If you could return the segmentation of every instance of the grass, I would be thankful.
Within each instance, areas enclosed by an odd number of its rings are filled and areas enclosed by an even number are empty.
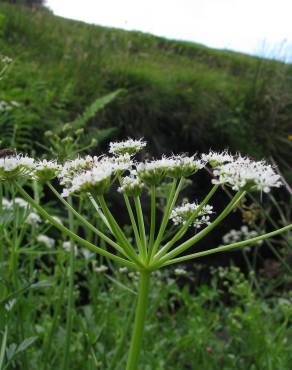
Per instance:
[[[96,98],[119,88],[125,88],[124,95],[102,113],[92,119],[91,124],[100,127],[117,127],[120,136],[156,136],[153,152],[160,152],[168,150],[182,151],[206,150],[210,147],[220,149],[227,146],[234,151],[240,150],[258,157],[272,153],[276,159],[285,157],[289,150],[288,135],[291,109],[288,97],[291,93],[290,66],[282,63],[227,51],[214,50],[200,45],[187,42],[172,41],[146,34],[96,26],[57,17],[45,10],[33,10],[16,6],[1,4],[0,46],[2,54],[7,54],[15,60],[10,72],[1,83],[0,100],[18,100],[22,105],[17,112],[12,111],[0,126],[7,126],[7,121],[18,121],[20,127],[24,126],[25,137],[34,137],[44,141],[41,134],[47,129],[51,129],[71,120]],[[26,147],[34,146],[35,150],[39,150],[34,139]],[[24,142],[20,139],[16,143],[21,148]],[[11,136],[8,131],[7,136],[6,144]],[[167,127],[169,135],[164,135]],[[283,144],[279,149],[279,139]]]

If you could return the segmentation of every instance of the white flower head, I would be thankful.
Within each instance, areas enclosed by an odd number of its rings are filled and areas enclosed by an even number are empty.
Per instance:
[[[195,202],[193,203],[186,203],[173,209],[171,213],[170,218],[173,222],[175,225],[184,224],[186,223],[197,210],[199,206],[200,205]],[[196,218],[195,219],[192,223],[193,227],[200,228],[202,225],[211,223],[210,222],[210,216],[213,212],[213,207],[209,205],[205,205],[200,211]]]
[[[63,247],[66,252],[70,252],[71,250],[71,242],[69,241],[64,241],[62,244]],[[74,250],[74,254],[76,255],[78,251],[77,246],[75,245],[73,245]]]
[[[111,179],[115,172],[115,168],[113,164],[109,161],[103,159],[99,160],[96,156],[91,165],[91,169],[84,171],[77,172],[70,180],[71,181],[66,182],[67,185],[62,194],[63,196],[67,196],[73,193],[86,192],[91,192],[98,195],[102,195],[109,190],[111,183]]]
[[[253,238],[259,236],[258,232],[254,230],[249,230],[248,226],[244,225],[238,230],[233,229],[223,236],[222,240],[224,244],[224,245],[229,244],[230,244]],[[263,243],[263,240],[259,240],[256,244],[260,244],[259,245]]]
[[[249,189],[252,188],[268,193],[272,187],[280,187],[282,184],[280,180],[280,176],[275,172],[272,166],[263,161],[253,161],[248,158],[239,156],[232,162],[226,163],[216,168],[213,172],[213,174],[216,178],[211,181],[215,184],[226,184],[231,186],[233,190],[237,190],[245,188]]]
[[[131,176],[127,176],[123,178],[122,179],[121,185],[118,189],[119,192],[124,193],[128,196],[136,196],[140,195],[143,189],[144,185],[142,181],[137,177]]]
[[[136,167],[137,176],[148,186],[155,185],[159,185],[163,179],[166,175],[167,171],[172,163],[172,161],[166,157],[162,157],[162,159],[149,161],[142,163],[138,163]]]
[[[41,234],[36,237],[38,238],[36,238],[38,242],[44,245],[49,248],[53,248],[55,245],[55,241],[54,239],[47,236],[43,234]]]
[[[41,224],[41,218],[37,213],[33,212],[30,212],[25,221],[26,224],[33,226],[38,225],[40,222]]]
[[[95,266],[94,271],[100,274],[101,272],[101,274],[106,272],[108,271],[108,267],[104,265],[100,265],[96,267]]]
[[[116,156],[124,155],[125,154],[134,155],[143,149],[147,144],[146,142],[141,139],[137,140],[129,139],[124,141],[118,142],[111,142],[110,144],[109,153],[110,153]]]
[[[185,276],[187,275],[187,271],[185,269],[181,268],[177,268],[174,270],[174,274],[177,276]]]
[[[93,168],[95,162],[98,161],[98,157],[94,157],[87,155],[89,156],[83,157],[85,158],[78,157],[75,159],[66,161],[63,165],[61,171],[58,176],[61,185],[65,185],[66,187],[70,185],[72,180],[75,176]]]
[[[222,153],[211,151],[207,154],[202,154],[201,157],[204,162],[209,163],[211,167],[215,167],[221,165],[225,163],[232,162],[234,159],[234,157],[225,150],[226,151],[220,152]]]
[[[14,179],[20,176],[26,176],[30,174],[34,168],[34,159],[27,156],[17,154],[15,155],[11,155],[1,158],[0,159],[0,180],[9,180]]]
[[[55,160],[51,161],[44,159],[45,160],[40,160],[35,163],[35,168],[33,174],[34,177],[40,181],[49,181],[56,177],[60,172],[62,168]]]
[[[205,162],[199,159],[196,159],[195,156],[175,155],[176,156],[172,156],[169,160],[169,166],[167,170],[167,175],[174,178],[188,177],[194,174],[205,166]]]

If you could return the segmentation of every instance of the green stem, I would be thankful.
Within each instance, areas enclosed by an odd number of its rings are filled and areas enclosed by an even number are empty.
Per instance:
[[[140,255],[143,255],[143,250],[142,243],[140,238],[138,229],[137,225],[133,212],[128,196],[124,193],[123,194],[124,199],[127,209],[130,219],[133,229],[137,246],[139,251]]]
[[[253,244],[257,243],[259,241],[275,236],[291,229],[292,229],[292,224],[291,224],[284,227],[269,233],[264,234],[260,236],[239,242],[234,243],[224,246],[222,246],[205,251],[199,252],[185,256],[184,256],[170,260],[164,263],[163,266],[167,266],[168,265],[182,262],[188,260],[201,257],[220,252],[224,252],[232,249],[242,247]]]
[[[155,260],[159,260],[162,256],[166,254],[176,242],[177,241],[183,237],[189,227],[197,217],[203,208],[214,194],[218,188],[218,185],[214,185],[210,191],[200,204],[196,211],[181,228],[167,244],[159,251],[155,257]]]
[[[102,212],[100,208],[94,198],[89,192],[88,195],[88,196],[93,206],[97,212],[101,219],[107,227],[112,234],[113,234],[112,230],[106,218]]]
[[[170,214],[173,208],[178,197],[180,191],[182,187],[184,180],[182,177],[176,189],[177,180],[175,178],[173,181],[172,187],[169,196],[165,209],[161,225],[159,230],[158,235],[153,247],[151,254],[151,258],[154,256],[158,249],[162,239],[169,220]]]
[[[121,243],[124,250],[133,262],[134,262],[141,267],[143,267],[143,265],[139,259],[139,258],[131,244],[129,242],[125,235],[116,221],[114,217],[107,206],[107,205],[103,196],[98,196],[98,200],[105,215],[112,229],[115,236],[120,243]]]
[[[130,348],[128,358],[126,370],[138,370],[138,365],[142,342],[146,315],[148,304],[149,293],[150,279],[150,272],[146,271],[140,271],[140,279],[138,295],[138,299],[136,309],[134,326],[132,336]]]
[[[134,199],[138,223],[139,231],[140,238],[142,243],[142,255],[145,261],[147,257],[147,243],[145,229],[143,215],[143,213],[139,196],[135,196]]]
[[[229,214],[234,208],[246,193],[244,190],[242,190],[237,192],[237,193],[226,207],[216,219],[210,224],[197,234],[192,237],[180,245],[160,259],[154,267],[159,267],[167,261],[170,260],[183,252],[188,249],[204,237],[216,227],[223,219],[229,215]]]
[[[20,193],[40,214],[43,218],[49,221],[49,222],[63,233],[72,239],[92,252],[97,253],[103,256],[113,260],[118,263],[132,269],[136,269],[136,264],[127,260],[117,256],[99,247],[98,247],[77,235],[61,224],[57,221],[44,210],[41,206],[37,204],[23,188],[15,181],[15,185]]]
[[[155,232],[156,218],[156,188],[153,184],[153,186],[151,186],[151,219],[150,232],[149,245],[149,249],[148,262],[149,262],[152,252],[153,247],[154,247]]]
[[[73,214],[74,214],[79,221],[90,230],[94,232],[96,234],[107,243],[110,245],[122,254],[127,257],[129,257],[127,255],[121,247],[116,243],[99,230],[95,227],[83,217],[63,198],[53,186],[52,184],[48,183],[47,184],[48,186],[65,207]]]
[[[63,370],[68,370],[69,366],[69,356],[71,340],[73,320],[74,300],[74,280],[75,258],[75,245],[71,239],[70,246],[69,269],[69,280],[68,299],[66,323],[66,333],[64,353],[63,364]],[[69,225],[69,229],[74,233],[74,221],[72,212],[69,209],[68,213]],[[69,197],[68,202],[72,208],[72,199],[73,198]]]

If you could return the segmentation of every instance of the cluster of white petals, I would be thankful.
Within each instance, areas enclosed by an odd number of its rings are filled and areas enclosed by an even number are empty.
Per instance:
[[[197,210],[199,206],[200,205],[195,202],[193,203],[186,203],[173,209],[171,213],[170,218],[173,222],[176,225],[185,224],[192,216]],[[200,211],[196,218],[195,219],[192,223],[193,227],[200,228],[202,225],[211,223],[210,222],[210,216],[213,212],[213,207],[210,205],[205,205]]]
[[[213,174],[216,178],[211,181],[215,184],[226,184],[231,186],[233,190],[238,190],[244,188],[254,188],[266,193],[269,192],[272,187],[280,187],[281,185],[280,176],[275,171],[272,166],[263,161],[253,161],[248,158],[239,156],[232,162],[223,164],[215,168]]]
[[[39,243],[44,245],[49,248],[53,248],[55,245],[55,241],[54,239],[47,236],[43,234],[39,234],[36,239]]]
[[[26,224],[33,226],[38,225],[40,222],[41,224],[41,218],[38,214],[34,212],[30,212],[25,221]]]
[[[21,175],[26,175],[30,173],[34,167],[34,159],[30,157],[16,154],[18,155],[9,155],[2,158],[0,158],[0,180],[4,180],[11,179],[15,178]]]
[[[40,160],[35,163],[34,166],[33,176],[37,179],[41,181],[48,181],[56,177],[60,172],[62,168],[62,166],[58,164],[56,160],[53,160],[49,161],[45,159],[44,160]]]
[[[129,139],[124,141],[118,142],[111,142],[110,144],[109,153],[110,153],[116,156],[124,155],[125,154],[134,155],[140,151],[145,147],[147,143],[141,139],[137,140],[131,139]]]
[[[13,210],[14,206],[14,205],[22,208],[26,208],[29,206],[27,202],[22,198],[18,197],[15,197],[14,200],[10,200],[6,198],[2,198],[2,208],[6,210]]]
[[[249,239],[259,236],[258,232],[254,230],[249,230],[249,228],[245,225],[244,225],[238,230],[233,229],[228,232],[228,233],[224,235],[222,239],[224,244],[230,244]],[[257,244],[261,244],[264,242],[261,240],[257,242]]]
[[[132,176],[125,176],[127,177],[123,177],[121,181],[121,185],[118,189],[118,191],[125,194],[129,196],[136,196],[140,195],[140,194],[143,189],[144,185],[140,178]]]
[[[207,154],[202,154],[202,156],[201,157],[204,162],[208,163],[213,167],[220,165],[224,163],[232,162],[234,159],[234,157],[226,151],[220,152],[222,153],[211,151]]]

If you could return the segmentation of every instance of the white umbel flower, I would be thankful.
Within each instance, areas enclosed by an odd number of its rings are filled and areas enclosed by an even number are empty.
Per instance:
[[[109,163],[102,163],[97,166],[91,169],[76,176],[72,179],[70,187],[64,189],[62,194],[64,197],[68,196],[73,193],[86,192],[92,192],[98,195],[102,195],[107,192],[110,186],[111,182],[111,178],[113,174],[114,170],[113,166]]]
[[[83,157],[85,158],[77,157],[76,159],[67,161],[63,164],[62,169],[58,177],[61,185],[65,185],[66,187],[70,185],[72,180],[75,176],[93,168],[94,164],[98,161],[98,157],[94,157],[87,155],[89,156]]]
[[[110,153],[116,156],[124,155],[125,154],[134,155],[143,149],[147,144],[146,142],[141,139],[137,140],[129,139],[124,141],[118,142],[111,142],[110,144],[109,153]]]
[[[138,196],[142,192],[144,185],[138,177],[128,176],[127,176],[122,179],[121,185],[118,189],[118,191],[127,195],[128,196]]]
[[[34,177],[39,180],[42,181],[49,181],[56,177],[60,172],[62,168],[55,160],[49,161],[45,159],[43,160],[39,160],[39,161],[35,163],[35,169],[33,173]]]
[[[34,159],[27,156],[19,155],[13,155],[11,156],[7,156],[3,158],[0,158],[0,180],[7,180],[14,179],[20,176],[25,176],[31,173],[34,167]]]
[[[233,190],[238,190],[244,188],[254,188],[256,189],[268,193],[272,187],[280,187],[282,184],[280,180],[280,176],[275,172],[272,166],[263,161],[253,161],[248,158],[239,156],[232,162],[224,164],[216,168],[213,172],[214,176],[218,178],[211,180],[215,184],[226,184],[231,186]]]
[[[205,164],[202,160],[198,159],[194,156],[177,155],[172,157],[169,160],[169,166],[167,170],[167,175],[174,178],[188,177],[194,174],[199,170],[203,168],[204,168]]]
[[[245,225],[244,225],[238,230],[233,229],[223,236],[222,240],[224,244],[230,244],[249,239],[259,236],[258,232],[254,230],[249,230],[249,228]],[[258,244],[262,244],[264,240],[261,240],[256,243]]]
[[[44,245],[49,248],[53,248],[55,245],[55,241],[54,239],[47,236],[43,234],[41,234],[36,237],[38,238],[36,238],[38,242]]]
[[[100,265],[96,267],[95,266],[94,271],[100,274],[104,273],[108,271],[108,267],[104,265]]]
[[[137,176],[148,186],[155,185],[159,185],[162,180],[166,175],[167,171],[173,162],[169,159],[164,157],[162,159],[150,161],[144,163],[140,163],[136,165],[137,171]]]
[[[171,213],[170,218],[173,222],[175,225],[184,224],[189,220],[191,216],[195,213],[199,206],[199,204],[195,203],[186,203],[173,209]],[[213,207],[209,205],[205,205],[201,210],[195,220],[193,221],[192,225],[197,228],[200,228],[202,225],[211,223],[210,222],[210,216],[213,212]]]
[[[33,212],[31,212],[27,217],[25,221],[25,223],[29,225],[34,226],[39,225],[37,224],[41,223],[41,218],[37,213]]]
[[[225,163],[232,162],[234,159],[234,157],[226,151],[220,152],[222,153],[211,151],[207,154],[202,154],[202,156],[201,157],[204,162],[209,163],[211,167],[213,167],[218,166]]]

